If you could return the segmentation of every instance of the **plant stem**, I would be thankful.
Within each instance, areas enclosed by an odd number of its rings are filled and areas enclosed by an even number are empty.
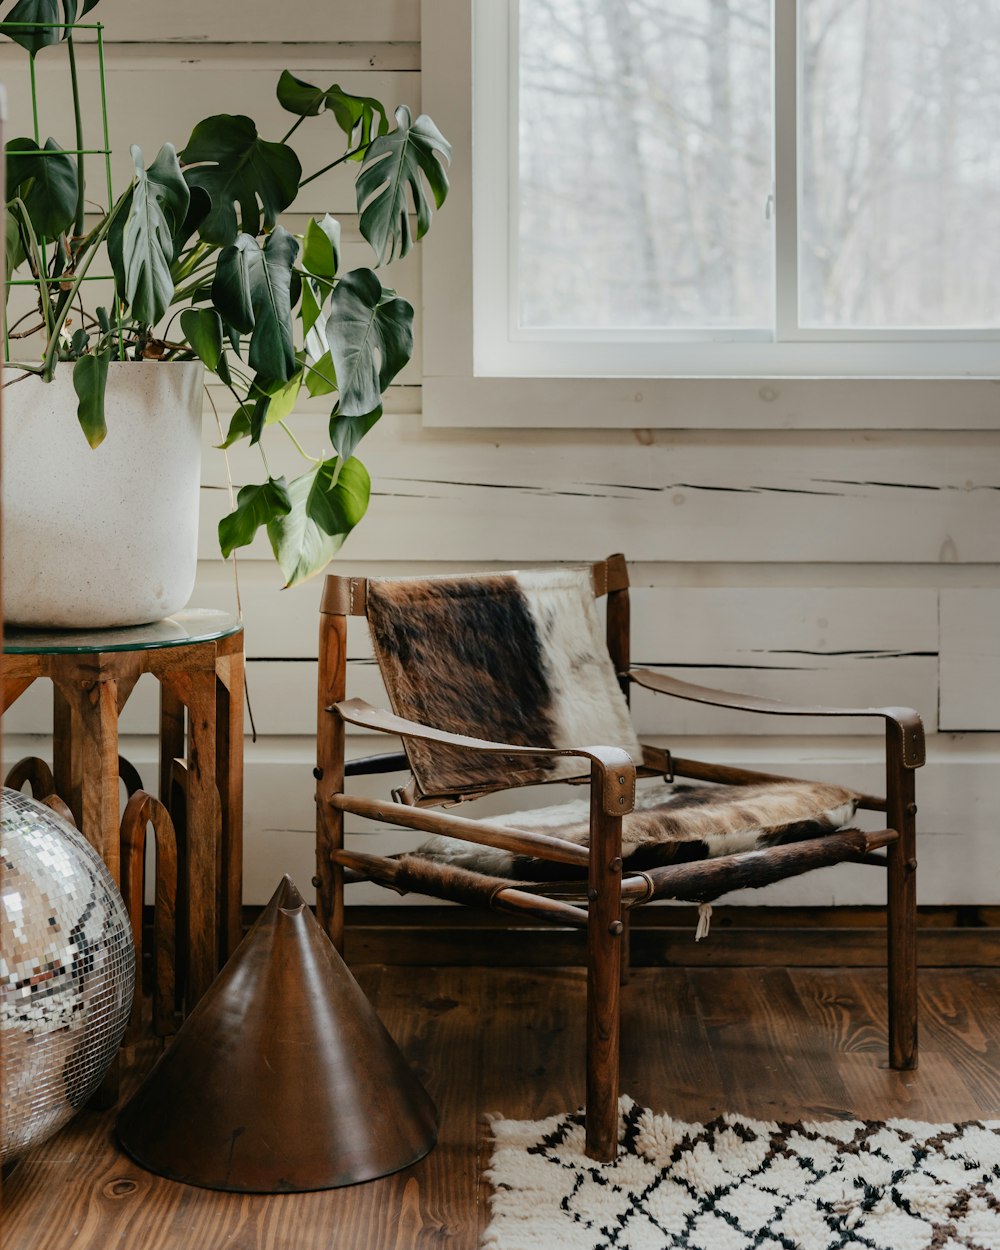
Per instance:
[[[118,201],[109,212],[97,232],[93,237],[93,242],[75,273],[73,284],[68,293],[68,297],[56,318],[55,322],[50,331],[50,339],[43,363],[42,371],[45,382],[50,381],[53,376],[58,348],[58,339],[73,299],[80,287],[99,245],[105,238],[114,220],[126,202],[127,192]]]
[[[44,320],[47,336],[52,336],[52,310],[46,272],[44,266],[44,259],[41,254],[37,237],[23,201],[17,196],[12,203],[26,237],[29,265],[38,283],[40,302],[40,312]]]
[[[82,151],[85,146],[83,128],[81,106],[74,44],[71,32],[67,32],[65,40],[68,52],[75,124],[77,154],[76,159],[78,187],[78,194],[75,217],[74,232],[76,236],[82,235],[84,224],[84,201],[85,189],[84,158]]]
[[[204,284],[203,277],[191,282],[186,286],[176,290],[172,298],[172,302],[184,299],[193,294],[202,288]],[[191,277],[192,273],[198,273],[197,269],[185,276]],[[211,267],[209,262],[205,267],[207,269]]]
[[[299,453],[307,460],[314,464],[319,464],[323,462],[320,458],[313,457],[306,452],[284,420],[280,420],[278,423],[288,436]]]
[[[37,376],[41,376],[42,372],[41,366],[15,362],[5,362],[2,367],[5,369],[16,369],[22,371],[20,376],[13,378],[9,381],[3,383],[4,389],[17,383],[23,381],[28,377],[33,375]]]
[[[179,261],[176,267],[176,272],[172,275],[176,284],[185,280],[199,268],[208,249],[208,245],[200,241],[190,249],[186,259]]]
[[[328,164],[301,181],[299,184],[300,189],[317,178],[356,155],[365,151],[371,144],[363,144]]]
[[[290,128],[280,141],[281,143],[285,143],[304,121],[307,115],[304,114],[299,116],[298,120]]]

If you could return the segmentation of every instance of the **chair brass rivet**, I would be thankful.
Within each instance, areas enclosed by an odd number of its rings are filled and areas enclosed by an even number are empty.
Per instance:
[[[620,796],[622,797],[619,797],[618,802],[620,805],[624,805],[625,801],[625,800],[624,796]]]
[[[625,783],[625,779],[624,775],[619,775],[618,780],[620,784],[624,784]]]
[[[609,926],[609,932],[613,935],[618,935],[622,933],[624,928],[623,922],[619,920],[615,920]]]
[[[320,877],[314,876],[311,881],[312,887],[319,889],[322,884]]]
[[[612,872],[619,872],[622,868],[622,860],[620,857],[616,857],[610,863],[609,867]]]

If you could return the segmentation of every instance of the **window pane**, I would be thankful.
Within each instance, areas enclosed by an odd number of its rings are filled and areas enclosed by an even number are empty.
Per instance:
[[[771,51],[770,0],[520,0],[519,115],[518,313],[522,327],[676,328],[770,328],[773,303],[773,231],[765,210],[771,186]]]
[[[800,315],[804,325],[826,327],[997,326],[1000,322],[1000,6],[992,0],[800,0]]]

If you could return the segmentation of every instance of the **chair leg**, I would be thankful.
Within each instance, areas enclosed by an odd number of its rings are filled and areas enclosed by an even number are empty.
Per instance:
[[[901,736],[898,727],[890,723],[887,729],[887,817],[890,826],[899,832],[898,840],[888,846],[887,890],[889,1049],[889,1063],[893,1069],[908,1070],[916,1068],[918,1055],[917,1022],[916,846],[915,831],[914,770],[903,765]]]
[[[621,936],[620,985],[624,986],[629,983],[631,967],[631,914],[628,910],[622,914],[622,920],[624,927]]]
[[[621,818],[606,815],[601,808],[601,785],[596,777],[591,778],[591,848],[588,929],[586,1152],[589,1158],[603,1162],[613,1161],[617,1152],[620,1041],[620,990],[624,925],[621,918]]]
[[[331,853],[343,848],[343,813],[330,805],[330,798],[344,789],[345,726],[340,716],[329,709],[346,695],[346,677],[347,622],[345,616],[321,613],[319,658],[316,790],[317,814],[317,872],[313,882],[317,890],[317,917],[341,955],[344,945],[344,879],[342,866],[332,863]]]

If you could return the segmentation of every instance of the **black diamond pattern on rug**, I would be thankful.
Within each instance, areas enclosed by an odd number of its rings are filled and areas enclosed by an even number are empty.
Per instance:
[[[688,1124],[651,1112],[622,1099],[619,1158],[612,1164],[596,1164],[584,1156],[583,1116],[577,1113],[538,1122],[495,1121],[495,1147],[487,1177],[493,1188],[493,1219],[483,1242],[485,1250],[613,1250],[855,1250],[1000,1250],[1000,1122],[929,1124],[905,1120],[792,1123],[765,1122],[728,1114],[704,1124]]]

